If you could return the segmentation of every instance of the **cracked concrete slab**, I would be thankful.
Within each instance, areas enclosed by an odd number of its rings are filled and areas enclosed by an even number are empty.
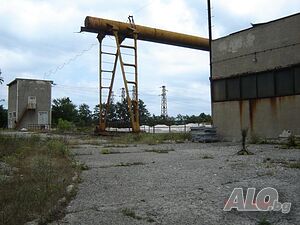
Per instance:
[[[119,151],[113,154],[101,154],[102,147],[98,145],[77,145],[73,150],[76,159],[87,165],[90,169],[82,172],[77,196],[70,203],[67,208],[65,217],[53,224],[140,224],[216,224],[241,224],[254,225],[264,218],[268,220],[273,224],[292,224],[296,225],[300,224],[300,169],[290,168],[276,162],[300,160],[300,151],[293,149],[280,149],[272,145],[252,145],[248,147],[255,155],[241,156],[234,154],[241,149],[239,145],[228,143],[214,143],[210,144],[190,143],[181,144],[163,144],[152,146],[145,145],[127,146],[109,149]],[[279,193],[279,202],[292,202],[291,213],[285,214],[278,212],[239,212],[235,210],[228,212],[223,211],[224,204],[235,187],[241,187],[245,189],[252,186],[259,190],[266,187],[272,187],[277,189]],[[156,153],[153,149],[170,149],[174,150],[167,153]],[[273,159],[272,163],[268,163],[268,158]],[[128,166],[117,166],[122,164]]]

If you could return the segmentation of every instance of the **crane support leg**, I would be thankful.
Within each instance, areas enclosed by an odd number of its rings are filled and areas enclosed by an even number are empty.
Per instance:
[[[117,48],[117,54],[119,58],[122,74],[125,89],[129,115],[130,115],[130,119],[132,130],[135,134],[136,133],[140,131],[139,118],[138,97],[138,87],[137,60],[137,35],[134,31],[133,33],[134,39],[134,46],[121,45],[121,44],[124,39],[118,35],[118,31],[114,30],[113,32],[115,37]],[[134,63],[130,64],[131,63],[124,63],[123,60],[121,52],[121,48],[129,48],[134,50]],[[133,67],[134,71],[134,80],[132,81],[127,80],[125,67]],[[131,99],[129,92],[128,84],[132,84],[134,86],[135,92],[135,99]]]
[[[109,112],[112,95],[113,86],[115,77],[117,62],[118,58],[117,53],[110,53],[102,51],[102,42],[105,35],[100,34],[99,33],[97,37],[99,41],[99,125],[98,130],[101,132],[105,131],[107,124],[106,124],[108,112]],[[105,53],[106,54],[114,55],[115,57],[112,70],[104,70],[102,67],[102,57]],[[110,79],[110,83],[108,87],[103,84],[103,80],[108,78],[103,77],[103,73],[107,73],[111,75]],[[108,89],[108,96],[106,102],[102,101],[104,96],[103,91],[104,93],[104,89]]]
[[[99,125],[95,131],[101,132],[105,132],[107,125],[107,118],[109,111],[111,102],[113,86],[115,77],[117,64],[118,60],[119,60],[126,94],[126,98],[132,131],[136,133],[140,131],[139,118],[138,95],[138,84],[137,61],[137,33],[133,32],[133,38],[134,42],[133,46],[125,45],[120,44],[126,39],[119,35],[117,30],[113,30],[117,48],[116,53],[103,52],[102,47],[102,42],[105,35],[99,33],[97,37],[99,41]],[[102,59],[105,54],[113,55],[115,56],[112,70],[107,70],[103,69],[102,63]],[[124,63],[121,51],[122,48],[125,48],[133,50],[134,62],[132,63]],[[129,67],[133,68],[134,74],[133,80],[128,80],[125,67]],[[104,74],[110,74],[110,83],[108,86],[104,84],[104,79]],[[135,95],[131,99],[129,92],[129,85],[132,85],[135,91]],[[104,97],[104,90],[108,88],[108,95],[106,101],[102,101]]]

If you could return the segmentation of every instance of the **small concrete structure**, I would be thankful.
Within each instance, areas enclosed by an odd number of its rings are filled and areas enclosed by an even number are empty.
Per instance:
[[[25,79],[17,78],[8,84],[8,128],[20,129],[24,128],[29,129],[50,129],[51,121],[51,87],[52,81],[46,80]]]
[[[265,138],[276,138],[285,130],[289,130],[293,134],[300,134],[300,24],[300,13],[266,23],[258,24],[253,24],[251,28],[212,41],[212,97],[213,101],[212,106],[213,121],[219,135],[228,140],[241,140],[241,130],[248,128],[249,134]]]

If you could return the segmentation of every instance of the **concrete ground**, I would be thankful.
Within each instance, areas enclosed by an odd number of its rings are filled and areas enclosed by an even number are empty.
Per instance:
[[[241,156],[234,154],[240,149],[240,145],[225,143],[204,144],[198,143],[183,143],[181,144],[139,145],[130,147],[109,146],[105,148],[110,154],[101,154],[103,146],[95,145],[77,145],[73,150],[76,159],[88,166],[89,170],[83,171],[81,175],[82,181],[79,185],[77,196],[70,203],[67,208],[65,217],[59,221],[54,222],[51,224],[82,224],[86,225],[107,224],[184,224],[189,225],[194,224],[217,225],[221,224],[236,225],[243,224],[247,225],[258,224],[266,218],[271,224],[300,225],[300,169],[288,167],[292,164],[300,160],[300,150],[292,149],[282,149],[272,145],[251,145],[247,148],[255,155]],[[287,215],[280,212],[239,212],[235,210],[224,212],[223,208],[232,191],[236,187],[242,187],[246,193],[246,188],[254,187],[258,190],[268,187],[272,187],[278,189],[280,202],[292,202],[291,210]]]

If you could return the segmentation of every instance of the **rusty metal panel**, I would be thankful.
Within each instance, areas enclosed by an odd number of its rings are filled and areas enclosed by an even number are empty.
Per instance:
[[[240,78],[232,78],[227,80],[227,94],[228,100],[236,100],[240,99]]]
[[[226,80],[216,80],[211,84],[213,84],[212,89],[213,87],[213,101],[217,102],[218,101],[225,101],[226,99]]]
[[[295,70],[295,92],[296,94],[300,94],[300,66],[298,67],[296,67]]]
[[[264,72],[266,73],[259,74],[257,77],[257,90],[258,98],[271,97],[275,96],[275,92],[274,77],[273,72]]]
[[[284,69],[275,72],[276,86],[276,95],[279,96],[290,95],[294,93],[294,82],[293,71],[290,69]]]
[[[255,98],[257,97],[256,88],[256,76],[250,75],[251,76],[246,76],[241,78],[241,81],[242,99],[250,99]]]

